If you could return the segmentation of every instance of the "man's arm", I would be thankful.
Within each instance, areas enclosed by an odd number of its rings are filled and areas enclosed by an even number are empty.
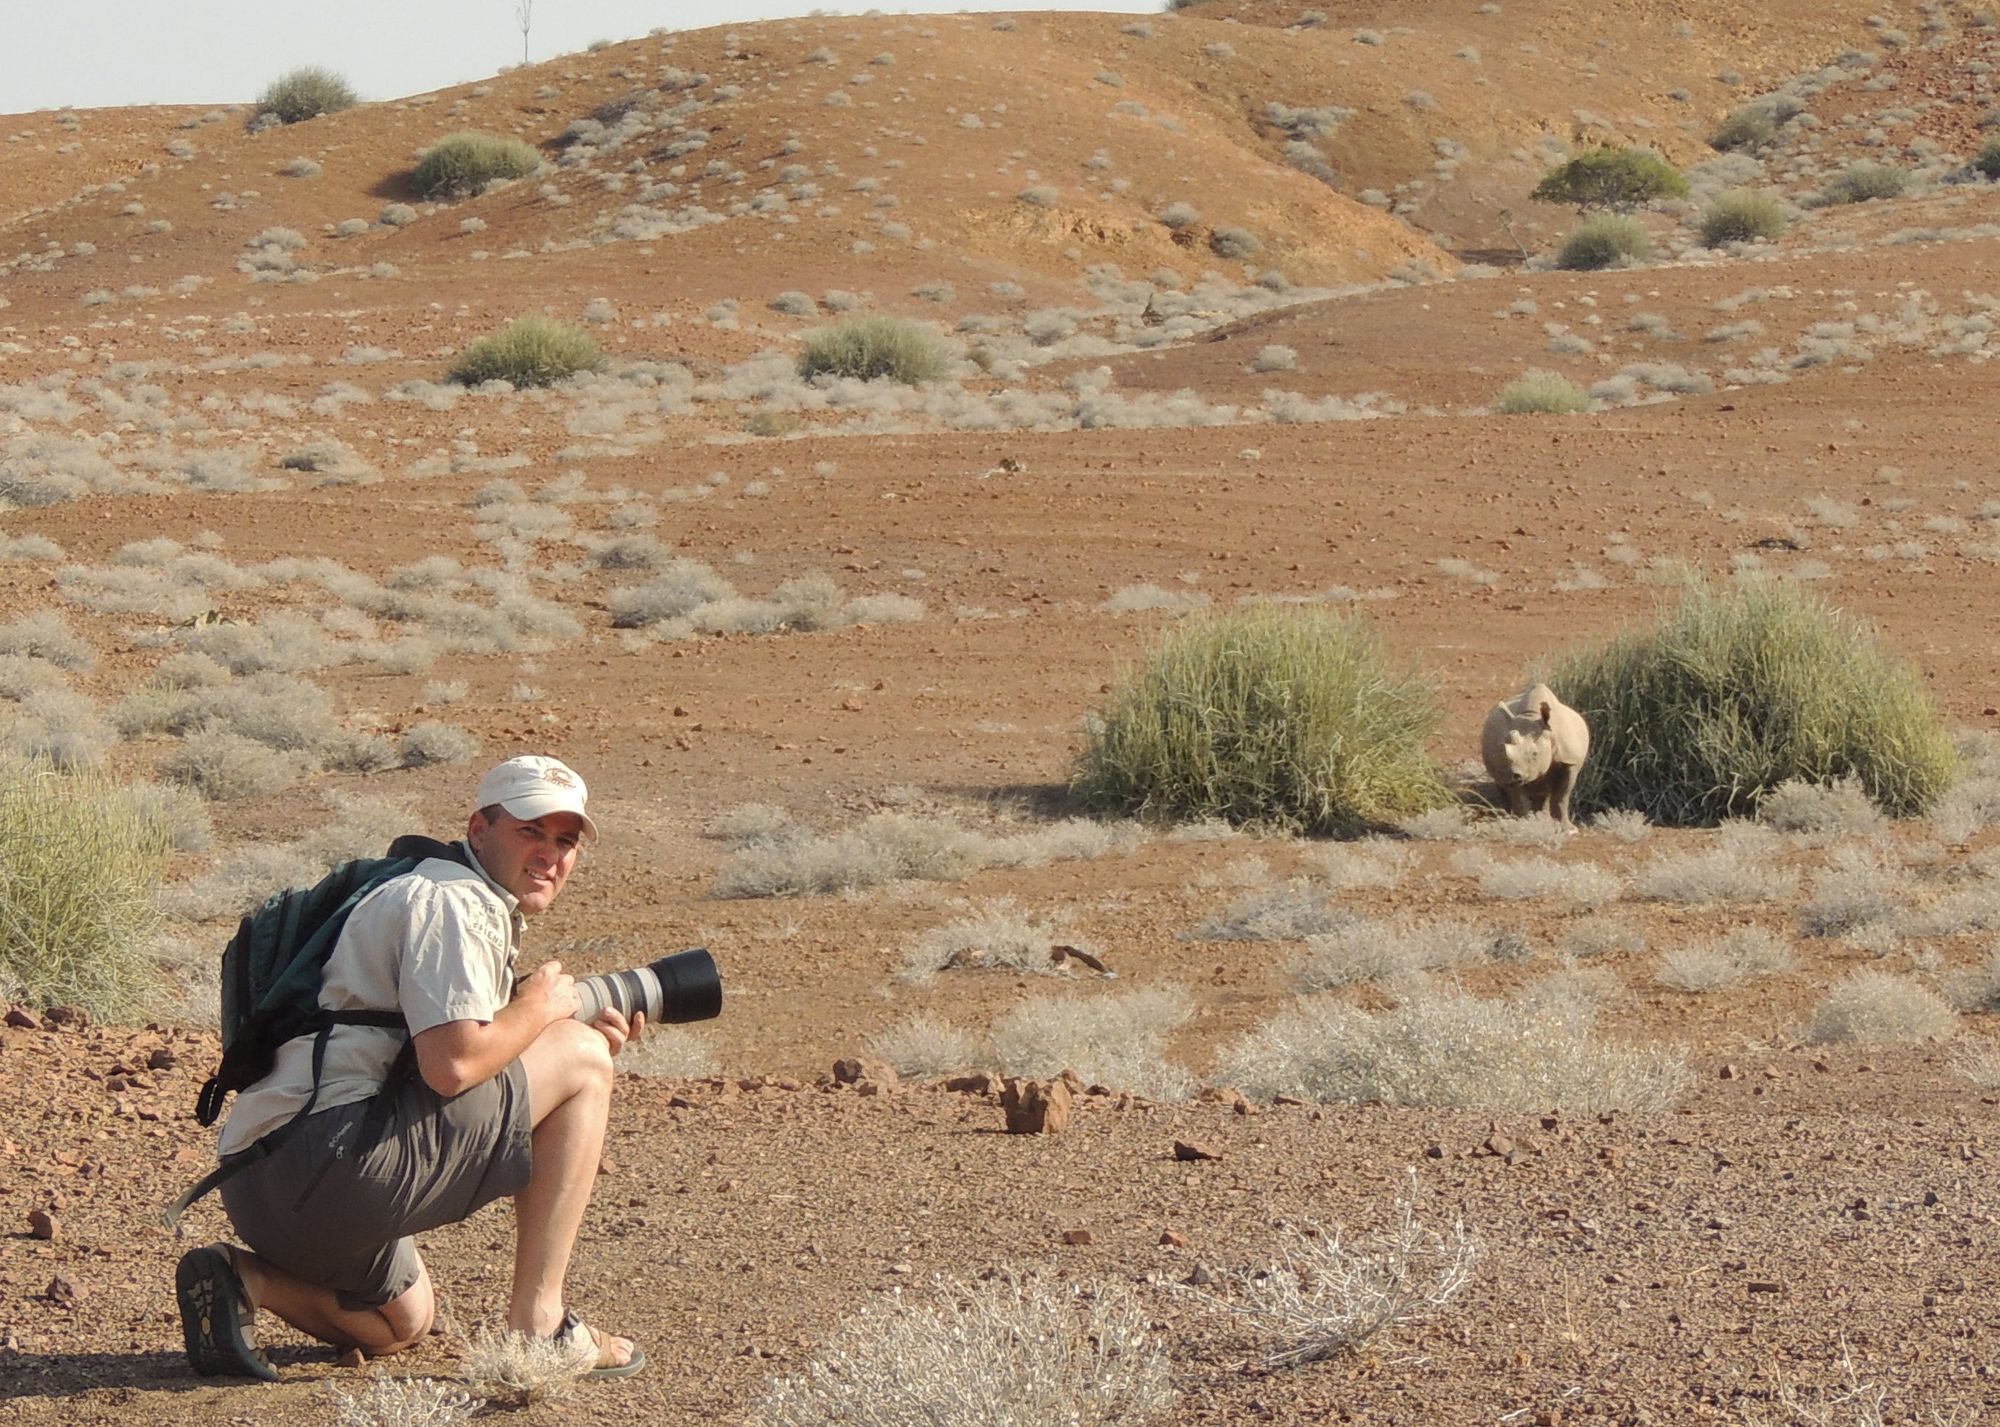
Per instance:
[[[545,962],[521,982],[513,999],[488,1022],[467,1019],[445,1022],[418,1033],[413,1039],[419,1071],[427,1084],[441,1096],[452,1097],[485,1082],[514,1061],[550,1024],[573,1016],[579,1006],[572,977],[562,973],[559,961]]]

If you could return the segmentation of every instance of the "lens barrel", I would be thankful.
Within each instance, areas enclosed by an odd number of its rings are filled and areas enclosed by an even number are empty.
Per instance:
[[[684,1023],[714,1018],[720,1014],[722,1003],[721,975],[711,955],[705,948],[694,948],[663,957],[646,966],[592,977],[575,982],[580,1005],[575,1017],[589,1024],[607,1008],[614,1007],[629,1019],[635,1012],[644,1012],[649,1023]]]

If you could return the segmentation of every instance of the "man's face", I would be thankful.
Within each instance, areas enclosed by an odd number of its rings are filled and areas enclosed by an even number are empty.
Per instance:
[[[491,820],[475,810],[468,825],[468,843],[490,877],[513,895],[523,916],[532,916],[546,910],[560,892],[577,860],[583,834],[583,820],[575,813],[556,812],[531,821],[519,819],[499,809]]]

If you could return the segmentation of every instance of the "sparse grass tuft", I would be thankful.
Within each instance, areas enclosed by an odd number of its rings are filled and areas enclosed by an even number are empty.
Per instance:
[[[1438,721],[1434,692],[1427,681],[1392,670],[1378,636],[1362,621],[1323,610],[1263,606],[1240,612],[1194,617],[1167,632],[1092,720],[1072,787],[1087,805],[1130,815],[1186,821],[1217,817],[1236,824],[1264,824],[1307,833],[1333,833],[1386,825],[1450,800],[1425,746]]]
[[[1779,841],[1774,834],[1756,825],[1738,822],[1724,825],[1711,844],[1691,851],[1663,853],[1646,863],[1635,879],[1635,892],[1643,898],[1683,905],[1705,905],[1720,902],[1761,902],[1787,897],[1797,891],[1797,873],[1773,864]]]
[[[1329,886],[1310,879],[1295,879],[1284,884],[1256,891],[1198,926],[1189,936],[1198,941],[1259,941],[1300,939],[1339,931],[1354,920],[1353,915],[1332,906]]]
[[[93,775],[62,775],[43,763],[0,763],[0,982],[36,1005],[75,1005],[100,1018],[117,1019],[140,1011],[159,988],[159,971],[146,949],[159,923],[151,896],[162,877],[170,845],[164,832],[113,785]]]
[[[1703,210],[1699,225],[1700,242],[1706,247],[1714,248],[1731,243],[1778,238],[1787,226],[1784,210],[1778,197],[1770,193],[1746,189],[1737,189],[1720,195]]]
[[[1287,1224],[1278,1262],[1227,1273],[1225,1294],[1188,1289],[1201,1303],[1234,1317],[1265,1343],[1261,1359],[1265,1368],[1291,1368],[1357,1351],[1387,1329],[1436,1316],[1469,1284],[1481,1249],[1459,1221],[1445,1234],[1419,1225],[1411,1201],[1400,1199],[1393,1224],[1383,1233],[1348,1243],[1339,1232]]]
[[[1496,398],[1496,409],[1503,414],[1579,414],[1590,410],[1591,399],[1584,389],[1560,374],[1537,369],[1532,369],[1502,387]]]
[[[1833,178],[1823,189],[1824,202],[1835,205],[1845,205],[1900,196],[1908,186],[1909,176],[1906,171],[1891,165],[1865,161],[1850,165]]]
[[[1061,998],[1020,1003],[994,1023],[990,1037],[998,1067],[1003,1074],[1047,1078],[1071,1069],[1088,1085],[1100,1085],[1158,1100],[1180,1100],[1193,1090],[1193,1076],[1165,1059],[1165,1038],[1193,1013],[1192,1002],[1179,987],[1158,987],[1103,995],[1071,994]]]
[[[411,178],[416,190],[426,198],[457,197],[475,194],[493,181],[519,179],[533,174],[541,165],[541,155],[533,146],[514,138],[468,132],[449,135],[423,152]]]
[[[1805,1039],[1812,1044],[1850,1043],[1865,1044],[1901,1043],[1949,1039],[1958,1030],[1958,1016],[1942,996],[1909,977],[1878,970],[1861,970],[1835,987],[1815,1013],[1805,1032]]]
[[[329,1380],[325,1386],[333,1414],[333,1427],[450,1427],[470,1420],[483,1404],[464,1389],[450,1383],[426,1378],[403,1379],[390,1377],[377,1368],[357,1392]]]
[[[1698,580],[1654,626],[1560,661],[1551,680],[1590,723],[1593,745],[1576,794],[1582,807],[1635,807],[1659,825],[1703,824],[1749,813],[1788,779],[1821,783],[1852,776],[1876,804],[1895,817],[1917,815],[1929,808],[1961,774],[1961,762],[1920,674],[1857,621],[1792,583],[1741,583],[1724,588]]]
[[[1564,242],[1555,259],[1557,268],[1575,271],[1601,270],[1623,262],[1643,260],[1652,253],[1651,239],[1642,222],[1626,214],[1600,213],[1588,218],[1574,230]]]
[[[491,380],[504,380],[518,387],[546,387],[603,366],[604,356],[597,343],[580,329],[547,316],[533,315],[513,320],[497,332],[468,345],[448,375],[448,380],[472,387]]]
[[[1040,921],[1020,911],[1011,897],[1002,897],[977,905],[961,916],[920,936],[907,954],[900,975],[904,981],[928,983],[942,970],[972,969],[1054,974],[1053,950],[1055,937],[1062,934],[1059,925]]]
[[[935,1306],[914,1306],[893,1295],[881,1299],[844,1324],[798,1374],[775,1381],[750,1414],[750,1427],[931,1427],[941,1423],[1085,1424],[1089,1427],[1143,1427],[1164,1420],[1174,1401],[1168,1357],[1153,1339],[1149,1313],[1119,1284],[1063,1283],[1003,1273],[975,1282],[940,1281]]]
[[[1454,989],[1420,991],[1393,1008],[1373,1014],[1330,996],[1306,997],[1240,1039],[1223,1055],[1216,1080],[1260,1097],[1288,1094],[1306,1099],[1524,1112],[1558,1109],[1588,1112],[1656,1112],[1670,1107],[1689,1081],[1680,1057],[1654,1047],[1627,1047],[1603,1042],[1595,1033],[1596,1006],[1579,997],[1532,988],[1508,1001],[1481,1000]]]
[[[587,1345],[536,1338],[526,1334],[480,1328],[469,1339],[460,1360],[460,1377],[471,1390],[494,1402],[522,1406],[565,1398],[584,1372],[594,1366],[595,1354]]]
[[[822,374],[866,381],[887,378],[911,386],[940,379],[946,371],[946,356],[935,334],[923,324],[887,316],[875,315],[849,319],[808,335],[798,370],[807,381]]]
[[[718,873],[713,894],[723,898],[799,896],[856,890],[901,880],[951,881],[990,866],[1041,866],[1050,862],[1094,858],[1131,845],[1136,830],[1083,819],[1070,819],[1014,834],[991,834],[968,829],[951,818],[884,811],[846,830],[821,835],[791,823],[742,844]]]
[[[352,107],[358,102],[355,92],[339,74],[321,67],[307,66],[290,71],[267,86],[257,99],[254,112],[256,116],[271,115],[280,123],[291,124]]]
[[[1884,817],[1855,777],[1847,776],[1823,784],[1794,778],[1781,784],[1760,802],[1756,820],[1778,831],[1795,834],[1816,842],[1842,837],[1873,837],[1884,831]]]
[[[977,1038],[964,1029],[925,1015],[914,1015],[868,1039],[869,1052],[892,1065],[900,1075],[914,1079],[933,1079],[969,1070],[980,1059]]]
[[[1786,940],[1763,926],[1748,926],[1735,929],[1719,938],[1688,943],[1663,955],[1656,981],[1671,989],[1697,994],[1740,984],[1748,980],[1785,973],[1796,965],[1796,957]]]
[[[1451,920],[1420,921],[1412,924],[1382,923],[1358,918],[1339,928],[1307,938],[1307,951],[1296,972],[1300,989],[1310,992],[1369,982],[1394,982],[1418,974],[1455,968],[1491,955],[1496,941],[1494,934],[1466,922]]]

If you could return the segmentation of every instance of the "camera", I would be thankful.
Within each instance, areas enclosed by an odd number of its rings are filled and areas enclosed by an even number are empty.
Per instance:
[[[649,1024],[684,1023],[714,1018],[721,1013],[722,991],[718,968],[706,948],[694,948],[665,956],[645,966],[576,980],[574,988],[581,1002],[575,1018],[590,1024],[607,1008],[615,1008],[628,1018],[642,1012]]]

